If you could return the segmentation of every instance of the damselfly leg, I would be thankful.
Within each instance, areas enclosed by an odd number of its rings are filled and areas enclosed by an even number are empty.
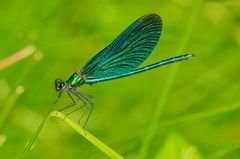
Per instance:
[[[82,114],[78,121],[78,123],[79,125],[81,121],[84,116],[88,111],[90,108],[90,110],[87,117],[85,122],[83,126],[83,128],[85,127],[89,119],[94,107],[93,100],[94,100],[92,96],[91,98],[91,96],[84,93],[80,92],[75,89],[72,89],[71,92],[72,93],[77,97],[80,98],[82,97],[86,102],[87,103],[86,105],[86,109]]]
[[[67,109],[74,107],[76,105],[78,105],[77,101],[82,101],[80,102],[84,104],[71,111],[65,114],[65,116],[67,116],[75,112],[84,108],[86,108],[82,113],[79,119],[78,118],[78,123],[80,126],[80,123],[85,114],[89,111],[88,115],[87,116],[86,120],[83,125],[83,127],[84,129],[89,119],[94,107],[93,102],[94,98],[89,95],[86,94],[78,91],[75,89],[68,89],[66,91],[68,95],[71,100],[71,103],[68,105],[58,110],[58,111],[62,111],[61,112]],[[55,105],[59,100],[61,96],[63,91],[61,91],[58,96],[54,104]],[[74,99],[72,95],[76,96],[77,98],[78,99]],[[90,112],[89,110],[90,108]]]
[[[66,91],[72,102],[73,103],[71,103],[68,105],[58,110],[58,111],[62,111],[61,112],[66,109],[73,107],[75,104],[76,106],[76,103],[72,96],[71,95],[68,91]]]

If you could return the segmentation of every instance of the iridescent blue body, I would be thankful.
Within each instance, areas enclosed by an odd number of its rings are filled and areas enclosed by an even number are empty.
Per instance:
[[[94,83],[106,81],[120,78],[131,75],[146,71],[154,68],[162,66],[168,64],[176,62],[183,60],[187,60],[187,59],[192,57],[195,55],[191,54],[186,54],[178,56],[172,58],[161,61],[144,67],[137,69],[118,75],[108,77],[96,78],[90,79],[92,78],[87,78],[86,75],[84,79],[82,74],[81,76],[79,73],[79,72],[74,73],[67,81],[66,83],[67,83],[72,87],[76,87],[80,86],[84,84],[94,84]]]
[[[140,18],[133,23],[125,30],[110,44],[88,61],[80,70],[76,72],[65,82],[59,79],[55,81],[55,87],[57,91],[60,91],[59,98],[63,90],[66,90],[75,105],[75,102],[71,96],[70,93],[74,94],[79,99],[83,101],[86,105],[86,101],[93,105],[88,95],[83,94],[83,93],[76,90],[76,88],[82,85],[87,84],[94,84],[100,82],[116,79],[135,74],[146,71],[151,69],[183,60],[193,57],[193,54],[186,54],[170,58],[147,66],[140,68],[138,68],[150,55],[154,49],[160,38],[161,33],[162,29],[162,21],[160,17],[156,14],[149,14]]]

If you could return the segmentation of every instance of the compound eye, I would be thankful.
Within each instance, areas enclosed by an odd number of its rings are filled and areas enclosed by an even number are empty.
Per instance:
[[[60,91],[64,86],[65,85],[63,81],[62,83],[62,80],[57,79],[56,81],[55,79],[55,89],[58,91]]]
[[[56,87],[57,91],[60,91],[62,87],[61,86],[59,83]]]

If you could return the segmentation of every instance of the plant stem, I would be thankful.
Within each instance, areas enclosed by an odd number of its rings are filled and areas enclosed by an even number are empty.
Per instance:
[[[26,155],[32,147],[32,146],[36,140],[38,136],[46,122],[49,117],[49,114],[47,117],[46,115],[44,119],[36,131],[28,142],[26,147],[23,153],[22,152],[22,157],[21,155],[20,159],[24,159],[26,156]]]
[[[21,159],[25,158],[26,154],[28,153],[36,139],[39,134],[41,130],[45,124],[48,118],[52,117],[56,117],[63,120],[61,121],[63,121],[76,131],[91,143],[97,147],[97,148],[103,152],[108,156],[111,158],[116,159],[125,159],[117,153],[105,144],[90,133],[86,130],[81,127],[76,123],[72,121],[61,113],[61,112],[56,111],[52,111],[46,116],[41,124],[30,140],[21,157],[20,157]]]

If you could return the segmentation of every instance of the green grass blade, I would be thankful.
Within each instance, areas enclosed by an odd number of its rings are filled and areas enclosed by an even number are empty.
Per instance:
[[[76,123],[72,121],[61,113],[61,112],[52,111],[49,116],[53,116],[57,117],[61,119],[67,124],[81,135],[90,142],[107,155],[112,158],[117,159],[123,159],[123,157],[121,156],[105,144],[90,133],[86,130],[81,127]]]
[[[173,65],[168,76],[167,76],[165,85],[164,85],[160,99],[156,107],[155,113],[154,113],[152,121],[150,124],[149,128],[149,132],[151,132],[152,133],[148,133],[143,142],[143,144],[140,150],[139,158],[141,159],[145,159],[149,148],[151,143],[154,136],[155,135],[154,130],[156,130],[158,126],[158,122],[160,118],[162,110],[164,106],[166,101],[172,85],[175,77],[177,73],[178,68],[178,64],[174,64],[176,65]],[[194,8],[193,8],[191,17],[190,18],[189,23],[185,31],[185,33],[183,36],[183,38],[180,43],[178,48],[179,52],[182,52],[185,48],[187,45],[191,35],[195,22],[197,18],[196,18],[202,5],[203,0],[198,0],[195,4]]]
[[[76,131],[91,143],[97,147],[97,148],[103,152],[108,156],[111,158],[118,159],[125,159],[109,147],[94,136],[86,130],[84,130],[76,123],[72,121],[61,113],[62,112],[55,111],[51,111],[48,116],[46,116],[40,126],[39,126],[37,130],[30,140],[21,157],[21,159],[25,158],[26,154],[28,153],[39,134],[46,122],[48,118],[52,117],[56,117],[63,120],[63,121],[73,129]]]
[[[38,136],[46,122],[49,117],[50,116],[46,116],[36,131],[31,138],[27,144],[26,148],[25,149],[20,158],[20,159],[24,159],[29,151],[32,147],[32,146],[35,142]]]

